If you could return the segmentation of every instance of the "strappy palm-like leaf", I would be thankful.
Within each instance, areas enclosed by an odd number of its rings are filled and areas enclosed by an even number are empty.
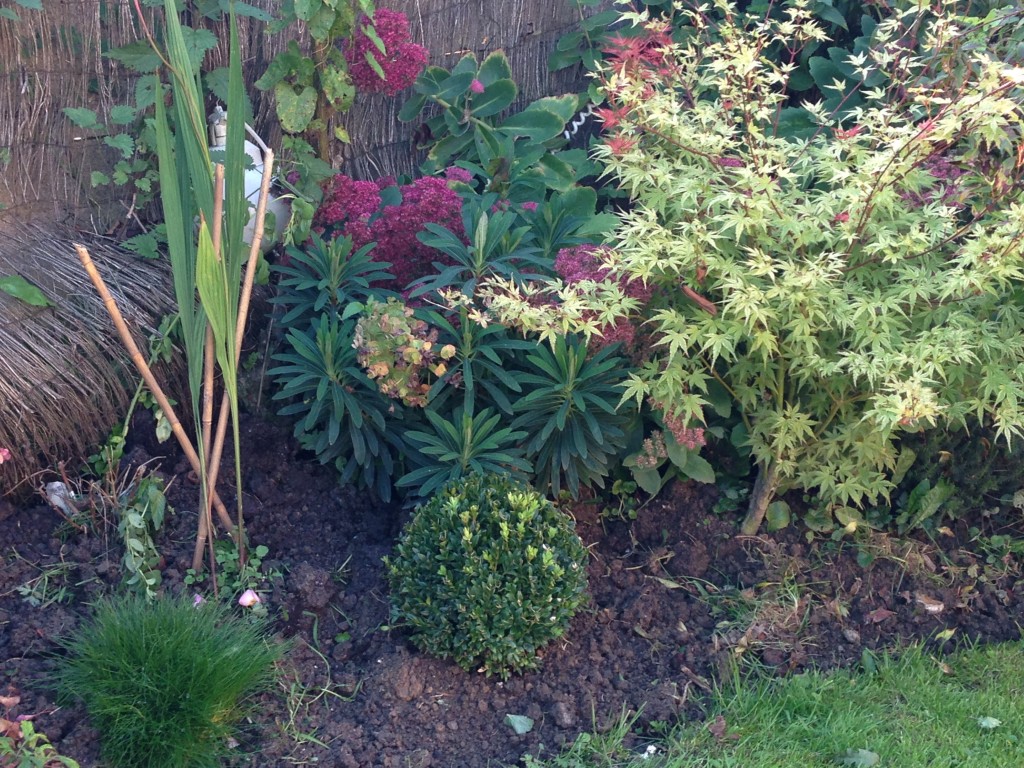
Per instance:
[[[436,273],[413,282],[411,295],[415,297],[448,289],[453,289],[471,297],[479,280],[490,276],[519,281],[539,278],[540,275],[523,271],[529,268],[543,268],[544,263],[538,256],[538,249],[532,245],[532,236],[529,226],[513,227],[519,217],[515,211],[495,209],[499,201],[497,195],[488,194],[464,203],[462,216],[468,244],[446,228],[436,224],[426,224],[425,231],[416,235],[421,242],[446,254],[454,264],[448,265],[435,262]]]
[[[426,498],[431,496],[446,483],[462,478],[472,473],[497,473],[524,479],[531,470],[530,464],[522,458],[522,452],[516,443],[526,434],[508,427],[499,428],[504,416],[487,408],[474,415],[467,409],[459,408],[455,412],[452,422],[437,413],[429,410],[424,413],[435,431],[408,431],[404,437],[418,452],[421,466],[398,479],[397,486],[410,489],[419,497]]]
[[[333,462],[342,475],[343,482],[357,480],[383,500],[390,500],[392,489],[391,480],[402,445],[396,430],[386,430],[386,421],[402,417],[397,405],[385,398],[358,365],[353,345],[354,323],[324,315],[306,330],[291,329],[286,338],[287,350],[273,357],[282,364],[267,372],[282,385],[273,399],[291,401],[279,411],[280,415],[299,417],[293,432],[305,449],[313,451],[322,463]]]
[[[607,347],[588,358],[586,347],[576,338],[559,337],[552,347],[541,346],[527,356],[528,371],[517,375],[517,379],[528,392],[514,403],[517,416],[512,427],[526,432],[525,454],[534,464],[538,488],[550,486],[553,494],[558,494],[564,482],[574,497],[578,496],[580,487],[595,484],[601,487],[612,462],[625,447],[626,437],[624,427],[629,414],[617,410],[627,369],[626,361]]]
[[[381,299],[395,294],[382,288],[377,284],[393,281],[393,276],[386,270],[392,265],[371,259],[373,244],[368,244],[354,251],[350,237],[342,237],[326,240],[314,233],[308,243],[301,247],[289,246],[286,250],[290,263],[272,268],[282,276],[278,286],[279,294],[272,301],[288,308],[281,321],[285,326],[300,326],[328,308],[343,317],[346,307],[365,303],[370,296]]]

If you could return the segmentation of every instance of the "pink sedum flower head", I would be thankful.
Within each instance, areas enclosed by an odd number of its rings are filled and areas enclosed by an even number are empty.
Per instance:
[[[446,256],[420,242],[416,236],[430,222],[450,229],[459,238],[465,237],[461,215],[462,199],[449,185],[449,180],[462,180],[463,169],[451,168],[446,177],[423,177],[400,187],[402,203],[384,207],[379,218],[370,223],[370,219],[381,207],[381,190],[395,185],[395,180],[389,177],[375,181],[356,181],[342,174],[335,176],[314,219],[314,225],[324,231],[331,227],[330,235],[351,236],[354,250],[370,242],[376,242],[372,255],[374,261],[391,263],[396,284],[403,288],[415,279],[432,272],[434,261],[446,263]]]
[[[469,87],[469,91],[474,94],[482,94],[486,88],[481,81],[477,79],[473,79]]]
[[[200,594],[196,593],[193,597],[193,606],[198,607],[205,602],[204,598]]]
[[[450,182],[461,182],[467,184],[471,184],[473,179],[471,172],[466,169],[456,166],[450,166],[445,171],[445,178]]]
[[[238,601],[240,606],[248,608],[253,606],[262,602],[260,596],[253,589],[247,589],[241,596]]]
[[[554,264],[556,272],[569,284],[584,280],[603,281],[611,277],[610,270],[604,265],[602,255],[609,250],[606,246],[584,244],[560,250]],[[653,292],[649,286],[645,286],[641,280],[619,280],[618,281],[626,295],[636,299],[645,304],[650,300]]]
[[[360,20],[358,33],[343,48],[352,81],[359,90],[371,93],[383,93],[393,96],[413,84],[427,64],[428,52],[426,48],[411,41],[408,18],[404,13],[380,7],[374,14],[372,25],[385,48],[385,53],[381,52],[374,42],[363,30],[371,21],[364,15]],[[379,65],[384,74],[383,80],[368,60],[371,55]]]
[[[566,283],[571,284],[586,280],[600,282],[613,278],[609,268],[605,266],[603,256],[610,250],[605,246],[583,244],[560,250],[554,264],[556,271]],[[596,337],[593,341],[599,349],[620,342],[627,350],[634,347],[636,342],[636,327],[625,318],[620,318],[616,323],[603,329],[601,337]],[[625,280],[619,277],[616,281],[627,296],[634,298],[645,304],[651,299],[653,291],[640,280]]]
[[[13,459],[12,453],[9,449],[5,448],[0,448],[0,464],[2,464]]]

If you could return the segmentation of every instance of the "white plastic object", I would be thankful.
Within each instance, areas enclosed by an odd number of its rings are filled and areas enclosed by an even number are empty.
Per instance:
[[[251,160],[251,166],[244,171],[244,181],[245,195],[253,212],[244,230],[243,238],[246,243],[251,243],[255,227],[254,214],[260,191],[264,167],[262,152],[255,143],[245,140],[244,150]],[[274,231],[265,230],[260,245],[261,252],[266,253],[275,243],[279,242],[290,217],[290,204],[287,198],[273,196],[273,191],[267,203],[267,213],[274,216]],[[221,148],[226,145],[227,131],[227,113],[219,104],[208,117],[210,149]],[[256,136],[255,132],[247,124],[246,128]]]

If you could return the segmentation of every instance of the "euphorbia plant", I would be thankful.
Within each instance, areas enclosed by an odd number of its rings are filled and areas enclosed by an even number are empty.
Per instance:
[[[715,387],[725,387],[738,406],[758,474],[743,532],[756,533],[772,498],[788,488],[812,489],[837,517],[857,519],[853,506],[888,495],[899,454],[898,435],[942,422],[963,425],[969,416],[989,421],[1007,441],[1024,428],[1024,316],[1019,292],[1024,262],[1021,131],[1024,72],[991,59],[957,24],[925,7],[911,9],[929,42],[920,56],[901,48],[893,33],[906,18],[879,24],[870,50],[849,62],[859,71],[868,107],[833,114],[816,102],[802,105],[819,130],[807,141],[780,137],[777,117],[789,103],[789,67],[772,65],[764,50],[782,44],[795,59],[803,46],[822,37],[803,2],[794,2],[781,22],[741,17],[731,5],[722,4],[727,21],[705,36],[701,14],[692,14],[695,33],[685,44],[675,43],[663,25],[636,14],[626,18],[645,34],[613,43],[603,76],[605,143],[597,152],[634,202],[622,219],[610,267],[654,287],[657,300],[646,325],[655,335],[655,353],[630,383],[628,396],[661,402],[670,416],[698,423]],[[866,88],[875,70],[900,74],[889,90]]]

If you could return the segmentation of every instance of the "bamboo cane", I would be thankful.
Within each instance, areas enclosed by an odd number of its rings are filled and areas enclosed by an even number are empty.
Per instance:
[[[235,350],[236,366],[240,360],[242,347],[242,339],[245,329],[258,260],[274,163],[274,152],[261,142],[264,154],[264,167],[254,220],[253,235],[239,299],[239,308],[236,323]],[[225,391],[222,399],[209,467],[208,485],[214,488],[218,476],[220,461],[226,436],[227,424],[229,413],[229,398]],[[245,563],[244,541],[244,523],[242,516],[241,499],[239,501],[237,533],[238,537],[240,562]]]
[[[217,487],[209,481],[210,471],[214,399],[215,343],[212,325],[207,323],[204,346],[204,372],[202,392],[202,434],[203,456],[208,464],[204,467],[202,503],[191,568],[197,573],[201,570],[203,547],[209,542],[209,564],[214,594],[217,598],[216,564],[211,508],[211,490]],[[217,164],[214,168],[214,198],[212,240],[214,252],[219,257],[221,249],[224,183],[223,165]],[[240,549],[242,545],[240,534],[236,542]]]
[[[85,246],[75,243],[74,247],[81,262],[99,294],[134,365],[146,383],[164,414],[187,459],[199,477],[202,473],[199,458],[189,438],[171,405],[134,340],[115,301],[106,286]],[[231,530],[232,522],[223,503],[215,491],[211,490],[212,502],[220,520],[227,530]]]

